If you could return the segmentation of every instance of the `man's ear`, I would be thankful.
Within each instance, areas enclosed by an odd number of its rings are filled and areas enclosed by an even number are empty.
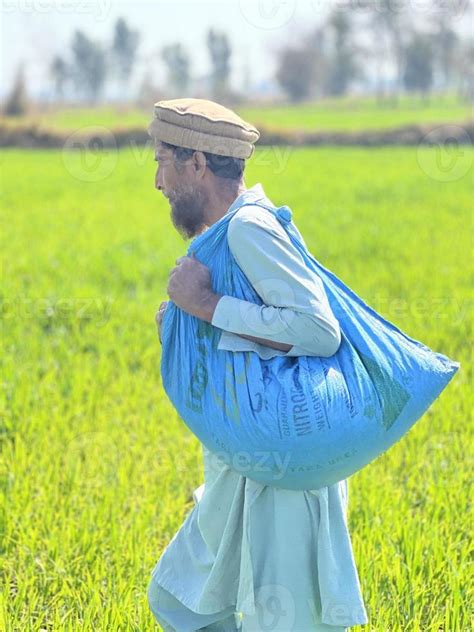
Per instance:
[[[196,174],[199,178],[203,177],[205,172],[207,163],[205,155],[202,151],[195,151],[193,155],[193,164]]]

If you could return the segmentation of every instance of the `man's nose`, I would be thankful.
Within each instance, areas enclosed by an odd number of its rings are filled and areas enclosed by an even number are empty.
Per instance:
[[[155,186],[157,190],[162,191],[163,186],[161,174],[160,170],[158,169],[155,176]]]

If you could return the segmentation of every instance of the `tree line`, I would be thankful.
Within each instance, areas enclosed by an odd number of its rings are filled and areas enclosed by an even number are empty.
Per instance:
[[[340,7],[333,9],[322,24],[311,30],[296,43],[283,46],[279,52],[277,79],[291,101],[300,101],[311,97],[326,96],[341,96],[347,93],[354,83],[368,78],[367,65],[371,66],[378,96],[383,98],[387,92],[396,97],[400,91],[415,92],[427,96],[435,85],[441,91],[457,89],[460,97],[470,100],[474,99],[474,39],[463,40],[454,27],[455,16],[437,8],[438,3],[433,3],[432,11],[423,13],[423,21],[416,20],[413,11],[393,10],[392,0],[367,1],[359,0],[359,11]],[[387,67],[391,68],[391,82],[387,81]]]
[[[455,16],[437,8],[439,4],[434,0],[431,11],[424,10],[422,21],[414,19],[413,11],[400,9],[394,12],[391,0],[358,0],[357,9],[334,5],[321,23],[287,43],[280,44],[276,52],[276,69],[274,77],[289,100],[296,102],[328,96],[343,96],[358,82],[374,81],[378,97],[396,97],[401,91],[416,92],[426,97],[434,87],[441,91],[456,89],[462,99],[474,100],[474,39],[461,39],[454,25]],[[55,55],[50,65],[50,73],[54,88],[55,98],[59,100],[72,96],[76,99],[93,103],[101,99],[107,86],[113,83],[119,95],[129,95],[130,83],[139,59],[140,32],[131,27],[123,17],[115,22],[110,40],[105,43],[93,39],[80,29],[74,31],[67,54]],[[223,101],[246,97],[231,90],[232,48],[229,38],[225,32],[210,28],[205,39],[209,63],[208,83],[206,90],[211,98]],[[193,85],[191,57],[185,45],[176,41],[163,47],[158,51],[167,73],[166,89],[159,89],[168,96],[179,96],[189,93]],[[6,114],[20,113],[26,101],[24,74],[21,67],[5,106]]]
[[[119,82],[119,86],[125,95],[137,62],[137,55],[140,38],[138,31],[131,28],[124,18],[119,18],[115,24],[111,44],[107,47],[91,39],[80,30],[76,30],[72,39],[69,59],[56,55],[51,65],[51,73],[54,81],[56,97],[62,98],[67,90],[73,90],[77,96],[81,96],[92,102],[97,101],[102,95],[107,81]],[[231,46],[226,34],[209,28],[206,41],[211,69],[210,73],[211,89],[214,97],[223,98],[229,90]],[[189,55],[182,43],[175,43],[164,46],[159,53],[167,71],[167,84],[169,92],[177,94],[187,93],[191,80],[191,64]]]

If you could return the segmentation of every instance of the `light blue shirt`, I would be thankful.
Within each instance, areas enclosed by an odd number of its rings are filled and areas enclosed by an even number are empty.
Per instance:
[[[213,325],[223,330],[217,349],[236,351],[255,351],[261,357],[266,359],[279,355],[297,356],[306,355],[330,357],[338,350],[341,340],[340,326],[331,309],[322,283],[317,274],[306,266],[303,258],[277,219],[270,213],[258,206],[243,206],[230,220],[227,233],[229,247],[237,263],[264,303],[260,305],[230,296],[223,296],[218,302],[212,320]],[[239,196],[229,210],[245,201],[265,199],[263,186],[259,183]],[[245,334],[293,345],[287,353],[243,338],[237,334]]]

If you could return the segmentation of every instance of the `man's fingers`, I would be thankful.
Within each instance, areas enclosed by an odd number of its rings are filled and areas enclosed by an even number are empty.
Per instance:
[[[200,264],[199,260],[193,255],[194,256],[182,256],[176,259],[176,262],[177,266],[178,266],[183,263],[191,264],[196,265],[196,264]]]
[[[160,327],[164,313],[167,307],[168,301],[162,301],[159,308],[158,312],[156,312],[155,317],[156,324]]]
[[[181,274],[180,266],[178,265],[177,265],[170,271],[168,277],[171,278],[176,274]]]
[[[176,259],[176,266],[170,271],[168,276],[171,277],[173,274],[178,272],[181,264],[185,264],[193,268],[202,265],[196,257],[183,256]]]

